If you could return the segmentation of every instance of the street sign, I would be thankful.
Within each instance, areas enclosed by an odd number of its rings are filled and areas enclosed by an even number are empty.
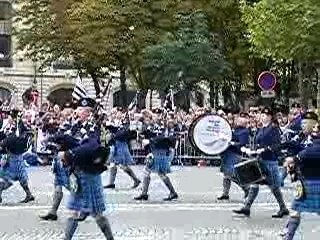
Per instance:
[[[273,90],[276,85],[277,81],[276,76],[271,72],[265,71],[260,74],[258,78],[258,84],[261,90],[264,91],[269,91]]]
[[[264,98],[274,98],[276,95],[275,91],[273,90],[269,91],[261,91],[261,97]]]

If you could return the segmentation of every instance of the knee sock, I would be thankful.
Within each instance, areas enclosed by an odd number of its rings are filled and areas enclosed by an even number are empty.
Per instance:
[[[114,240],[114,239],[111,228],[109,222],[107,218],[103,216],[100,216],[96,218],[96,222],[99,227],[103,233],[107,240]]]
[[[249,190],[249,193],[247,199],[245,200],[245,204],[244,208],[246,209],[250,209],[252,205],[258,194],[259,190],[259,186],[251,186]]]
[[[298,228],[300,224],[300,217],[290,217],[288,222],[287,225],[286,230],[287,230],[284,240],[293,240],[295,233]]]
[[[223,179],[223,196],[229,196],[229,194],[231,186],[231,180],[229,178],[225,177]]]
[[[76,220],[72,217],[71,217],[67,219],[67,223],[66,224],[64,240],[71,240],[78,226],[78,221]]]

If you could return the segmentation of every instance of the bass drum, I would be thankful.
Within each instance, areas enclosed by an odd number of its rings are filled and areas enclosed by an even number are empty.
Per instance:
[[[217,155],[221,153],[227,149],[232,139],[232,130],[230,124],[223,118],[217,115],[211,114],[206,114],[200,116],[193,121],[190,126],[189,131],[189,140],[192,146],[197,150],[205,154],[210,156]]]

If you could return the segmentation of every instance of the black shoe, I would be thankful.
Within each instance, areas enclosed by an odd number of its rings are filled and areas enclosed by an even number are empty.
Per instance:
[[[110,184],[103,187],[106,189],[115,189],[115,184]]]
[[[272,215],[272,218],[283,218],[284,216],[288,216],[289,214],[289,210],[287,209],[281,209],[283,210],[279,210],[276,214]]]
[[[133,189],[135,189],[140,185],[141,181],[139,180],[135,182],[132,188]]]
[[[168,197],[163,199],[165,201],[171,201],[177,199],[178,199],[178,197],[177,193],[173,193],[175,194],[169,194],[169,196]]]
[[[247,217],[250,217],[250,209],[240,208],[242,209],[237,210],[233,210],[233,212],[237,214],[244,215]]]
[[[139,196],[134,198],[134,200],[142,200],[147,201],[148,199],[148,195],[146,194],[142,194]]]
[[[223,195],[219,197],[218,196],[217,200],[229,200],[230,199],[229,196]]]
[[[50,213],[47,214],[42,216],[38,216],[40,217],[40,219],[47,221],[57,221],[57,217],[58,219],[57,215]]]
[[[35,199],[32,195],[30,196],[25,196],[27,197],[23,200],[19,202],[21,203],[27,203],[35,200]]]

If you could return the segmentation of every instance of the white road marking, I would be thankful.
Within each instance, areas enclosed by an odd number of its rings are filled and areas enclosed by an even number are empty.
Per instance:
[[[199,211],[206,210],[211,211],[215,210],[224,211],[229,211],[233,209],[238,208],[244,206],[240,203],[214,203],[210,204],[206,203],[174,203],[169,204],[165,203],[161,204],[157,203],[153,203],[147,204],[143,203],[121,204],[114,203],[108,204],[107,209],[115,211],[144,211],[142,210],[151,211]],[[43,205],[39,206],[0,206],[0,210],[4,211],[5,210],[9,211],[30,210],[46,210],[52,207],[49,205]],[[264,210],[273,210],[278,208],[278,203],[257,203],[253,206],[255,211]],[[65,206],[60,209],[66,210]]]

